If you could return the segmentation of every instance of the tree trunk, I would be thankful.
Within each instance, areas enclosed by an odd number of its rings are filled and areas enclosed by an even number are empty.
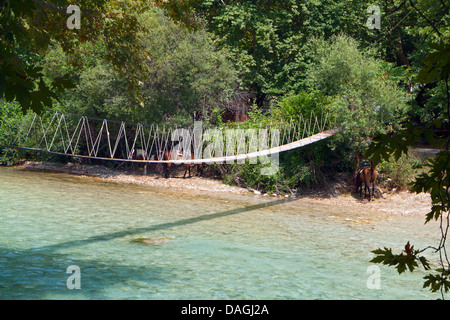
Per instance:
[[[359,145],[356,149],[355,162],[355,168],[354,172],[353,181],[356,187],[356,178],[360,165],[360,150]]]

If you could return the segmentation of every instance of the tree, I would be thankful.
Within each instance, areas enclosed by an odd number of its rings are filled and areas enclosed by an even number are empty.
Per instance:
[[[65,53],[60,46],[54,46],[45,57],[42,63],[44,76],[50,80],[59,77],[72,77],[75,86],[58,95],[60,102],[59,106],[64,112],[80,114],[92,117],[131,122],[150,123],[170,122],[179,125],[190,124],[193,111],[202,111],[205,116],[213,109],[222,105],[233,93],[239,85],[239,80],[232,65],[220,51],[216,50],[207,34],[204,30],[189,31],[169,20],[163,11],[154,8],[136,15],[142,29],[136,36],[136,42],[149,53],[149,59],[145,60],[142,69],[142,80],[140,84],[140,98],[129,92],[127,85],[132,79],[132,75],[120,73],[110,67],[105,57],[108,52],[105,42],[98,40],[95,44],[85,43],[78,48],[80,67],[76,68],[66,63],[70,56]]]
[[[377,134],[391,131],[399,126],[399,122],[406,120],[407,103],[407,96],[405,91],[398,87],[396,81],[390,77],[393,67],[376,58],[373,50],[367,50],[360,49],[359,42],[345,35],[340,34],[327,40],[320,38],[314,38],[310,40],[310,46],[315,58],[311,62],[307,69],[307,82],[310,89],[321,92],[332,100],[330,109],[336,120],[337,126],[343,130],[333,141],[337,144],[342,143],[351,147],[356,154],[355,173],[359,166],[359,152],[367,147],[372,137]]]
[[[191,120],[194,111],[201,111],[205,117],[215,108],[222,107],[227,101],[231,99],[242,83],[237,74],[236,69],[223,50],[218,49],[211,39],[210,35],[202,28],[191,30],[184,28],[169,20],[162,10],[148,11],[139,17],[144,30],[141,37],[143,46],[151,53],[151,60],[146,61],[146,79],[143,84],[142,91],[144,95],[145,113],[159,121],[164,118],[173,120],[177,118]]]
[[[71,79],[74,87],[68,88],[57,94],[58,101],[54,106],[54,108],[67,113],[78,114],[89,117],[102,118],[114,120],[122,120],[135,121],[130,117],[134,113],[139,113],[134,109],[140,104],[136,96],[128,90],[128,84],[131,79],[130,75],[124,75],[111,68],[110,64],[104,59],[108,52],[104,41],[97,41],[95,44],[87,42],[80,45],[77,49],[80,53],[78,57],[79,68],[70,64],[70,55],[66,54],[59,45],[53,45],[40,64],[44,78],[47,83],[51,83],[52,79],[60,77],[66,77]]]
[[[66,0],[51,1],[31,0],[0,0],[0,97],[10,101],[17,100],[24,111],[30,108],[39,113],[44,106],[50,107],[53,103],[53,99],[57,98],[55,92],[70,85],[70,79],[62,77],[55,78],[49,83],[45,83],[41,68],[37,65],[43,54],[47,53],[51,43],[58,43],[65,52],[70,55],[73,65],[79,63],[78,56],[81,43],[88,41],[94,42],[99,40],[104,42],[108,51],[105,58],[119,71],[133,75],[129,84],[129,88],[137,93],[139,87],[137,84],[140,79],[142,62],[147,56],[145,52],[135,40],[136,34],[140,28],[134,13],[146,7],[145,2],[137,0],[117,1],[103,0],[99,1],[87,0],[78,1],[78,6],[81,10],[81,29],[69,29],[66,23],[70,16],[67,12],[67,8],[70,2]]]
[[[294,0],[258,1],[226,0],[222,1],[202,0],[191,0],[189,1],[158,1],[166,7],[174,18],[190,26],[205,24],[208,30],[214,35],[214,39],[218,45],[228,51],[248,89],[252,91],[255,97],[254,101],[258,106],[267,105],[270,100],[291,93],[298,93],[305,89],[305,82],[306,68],[312,56],[307,44],[311,36],[321,36],[326,39],[339,32],[345,32],[353,37],[367,41],[367,35],[371,33],[365,26],[367,2],[359,0],[340,2],[332,1],[322,2],[311,0],[306,1]]]

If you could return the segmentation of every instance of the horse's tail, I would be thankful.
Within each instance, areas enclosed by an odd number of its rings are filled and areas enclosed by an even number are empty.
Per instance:
[[[375,164],[374,166],[372,160],[370,160],[370,169],[371,177],[373,180],[375,176],[376,179],[377,172],[375,166]]]
[[[354,179],[354,186],[357,193],[359,189],[359,187],[360,187],[362,183],[361,182],[361,176],[360,178],[361,172],[363,170],[358,170]]]

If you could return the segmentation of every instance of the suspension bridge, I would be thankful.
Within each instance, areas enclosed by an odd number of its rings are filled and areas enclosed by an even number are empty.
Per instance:
[[[229,129],[222,129],[203,127],[201,122],[194,122],[193,127],[183,128],[155,125],[145,125],[138,123],[129,123],[69,114],[50,110],[46,110],[40,115],[33,113],[24,116],[19,125],[11,125],[5,114],[0,123],[0,132],[7,132],[7,137],[0,137],[0,146],[64,156],[103,160],[148,163],[194,164],[229,163],[244,163],[245,159],[255,159],[259,157],[265,157],[301,147],[326,139],[337,133],[334,124],[327,115],[316,116],[313,112],[308,118],[301,116],[298,120],[294,121],[272,123],[266,126],[252,127],[245,123]],[[176,156],[168,158],[161,155],[176,151]]]

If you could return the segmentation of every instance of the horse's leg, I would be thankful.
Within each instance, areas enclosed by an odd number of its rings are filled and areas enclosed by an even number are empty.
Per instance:
[[[371,199],[374,198],[374,193],[375,187],[373,183],[372,188]]]
[[[183,178],[185,177],[186,173],[187,170],[189,173],[189,177],[188,175],[189,179],[191,177],[191,173],[190,169],[191,165],[192,164],[188,163],[186,165],[186,170]],[[191,160],[194,159],[194,155],[195,154],[191,153],[191,157],[190,158]]]
[[[165,174],[165,178],[169,178],[170,176],[170,165],[171,164],[168,163],[164,164]]]
[[[364,176],[363,176],[361,171],[357,173],[356,180],[356,192],[360,194],[360,197],[362,197],[363,183],[364,183],[363,180]]]
[[[365,177],[363,174],[360,184],[360,197],[364,199],[365,195],[366,195],[365,186],[366,184],[364,179]],[[363,198],[362,194],[364,188],[364,196]]]
[[[372,194],[374,197],[375,186],[375,182],[374,180],[372,187]]]

